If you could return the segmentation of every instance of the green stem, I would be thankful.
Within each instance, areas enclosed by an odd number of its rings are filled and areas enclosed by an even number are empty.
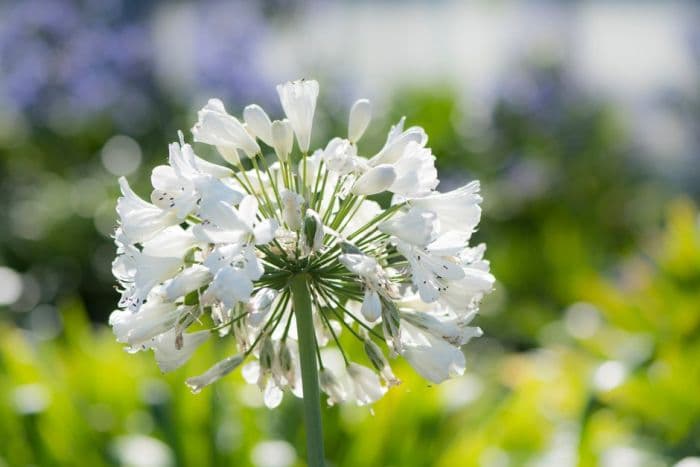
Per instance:
[[[293,276],[290,282],[290,289],[292,294],[293,308],[296,317],[299,351],[302,379],[304,411],[307,443],[307,457],[309,467],[321,467],[325,465],[324,456],[323,437],[321,421],[320,396],[319,381],[315,349],[316,345],[314,330],[310,293],[307,284],[309,277],[305,272]]]

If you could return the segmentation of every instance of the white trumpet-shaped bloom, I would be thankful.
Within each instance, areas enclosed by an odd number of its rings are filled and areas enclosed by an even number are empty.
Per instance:
[[[316,102],[319,92],[319,86],[317,81],[304,79],[278,85],[277,89],[283,109],[295,133],[300,150],[305,153],[309,150],[313,117],[315,112]]]
[[[180,368],[210,339],[225,339],[232,349],[229,356],[185,383],[196,393],[241,366],[244,379],[261,390],[266,407],[278,407],[286,393],[302,398],[300,351],[319,355],[319,384],[329,404],[350,403],[367,406],[382,397],[390,387],[399,384],[386,355],[403,357],[425,378],[436,383],[462,374],[467,366],[462,347],[482,332],[473,322],[482,298],[492,290],[495,280],[484,257],[485,245],[468,246],[482,214],[478,181],[445,193],[439,192],[435,160],[422,127],[404,128],[404,118],[390,129],[385,145],[371,158],[360,152],[356,144],[371,123],[371,105],[365,98],[355,102],[350,112],[347,137],[336,137],[316,148],[310,148],[312,125],[318,93],[318,82],[304,79],[277,86],[286,119],[272,121],[260,106],[248,105],[239,118],[226,112],[222,102],[212,98],[200,112],[192,130],[194,141],[214,147],[230,165],[219,165],[199,157],[182,135],[169,148],[168,163],[152,169],[150,203],[136,195],[124,178],[119,180],[122,194],[117,203],[119,223],[114,235],[118,255],[111,266],[122,298],[109,320],[117,340],[130,352],[152,350],[162,372]],[[312,301],[311,322],[316,348],[300,347],[289,282],[302,273]],[[360,339],[365,356],[347,354],[343,343],[354,338]]]

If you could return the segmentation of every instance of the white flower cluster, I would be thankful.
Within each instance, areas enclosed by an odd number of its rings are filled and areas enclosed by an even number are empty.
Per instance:
[[[465,359],[460,347],[482,331],[470,325],[483,295],[490,291],[495,281],[483,256],[485,245],[467,246],[481,216],[478,181],[447,193],[437,192],[437,174],[424,130],[419,127],[404,128],[404,119],[391,128],[382,150],[370,158],[359,155],[357,143],[370,123],[370,101],[359,100],[351,108],[347,138],[335,138],[309,155],[311,130],[318,92],[317,81],[303,80],[282,84],[277,88],[286,118],[274,121],[256,104],[243,109],[243,122],[228,113],[220,101],[213,98],[200,112],[193,130],[194,141],[212,145],[230,166],[217,165],[198,157],[183,137],[169,148],[169,163],[153,169],[150,203],[135,195],[124,178],[120,179],[122,194],[118,202],[119,225],[114,236],[118,251],[112,270],[121,287],[120,309],[113,312],[109,320],[118,339],[131,351],[152,349],[162,371],[178,369],[212,334],[230,340],[236,351],[201,375],[186,381],[195,393],[243,364],[243,377],[261,387],[267,407],[278,406],[285,390],[302,397],[299,350],[289,279],[304,273],[311,298],[320,384],[330,404],[351,401],[361,405],[374,402],[397,382],[382,347],[393,357],[401,355],[424,377],[435,383],[464,373]],[[351,362],[341,345],[341,331],[362,341],[367,365]],[[382,192],[393,193],[391,205],[385,208],[369,197]],[[321,347],[336,346],[335,355]]]

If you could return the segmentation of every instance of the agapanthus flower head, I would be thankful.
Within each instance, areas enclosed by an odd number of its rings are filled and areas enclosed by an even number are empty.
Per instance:
[[[230,340],[230,356],[186,383],[196,392],[241,366],[245,380],[260,387],[267,407],[278,406],[286,390],[301,398],[300,345],[290,286],[292,278],[303,276],[310,296],[320,386],[331,404],[351,401],[361,405],[373,403],[397,382],[387,357],[403,356],[424,378],[436,383],[465,372],[465,357],[460,347],[482,332],[471,324],[483,296],[492,289],[494,279],[483,256],[485,245],[468,246],[481,215],[478,181],[446,193],[437,192],[437,174],[424,130],[418,127],[404,128],[404,119],[391,128],[385,146],[374,156],[364,157],[356,146],[372,118],[369,100],[361,99],[351,108],[347,138],[332,138],[325,147],[308,153],[319,83],[304,79],[277,86],[286,119],[272,121],[257,104],[244,108],[241,120],[229,114],[220,100],[210,99],[192,130],[195,140],[215,147],[229,166],[218,165],[198,157],[181,133],[179,142],[171,144],[168,163],[153,169],[150,202],[139,198],[121,178],[122,194],[117,207],[120,222],[114,237],[119,253],[112,266],[123,296],[109,320],[118,339],[131,351],[153,349],[159,367],[165,372],[181,367],[208,338]],[[347,338],[361,340],[364,355],[349,355],[340,343]],[[390,206],[382,206],[370,197],[383,191],[393,194]]]

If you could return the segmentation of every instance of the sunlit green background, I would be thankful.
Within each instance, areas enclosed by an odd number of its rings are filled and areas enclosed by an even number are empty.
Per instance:
[[[252,101],[281,116],[273,85],[288,79],[313,76],[322,83],[314,137],[316,145],[345,130],[347,110],[354,99],[367,96],[375,102],[373,125],[359,149],[369,156],[380,147],[390,125],[403,115],[427,130],[445,190],[475,178],[481,179],[486,203],[477,241],[485,241],[498,286],[484,303],[478,323],[486,335],[465,347],[467,375],[438,386],[428,384],[399,360],[395,372],[404,382],[371,408],[335,407],[323,409],[329,466],[674,466],[698,467],[700,456],[700,229],[697,204],[700,194],[700,15],[695,4],[679,2],[291,2],[145,2],[121,0],[3,0],[0,9],[0,466],[303,466],[305,454],[301,403],[289,395],[277,411],[264,409],[259,392],[236,374],[195,396],[182,383],[230,352],[232,341],[208,342],[183,369],[161,376],[151,354],[126,354],[105,323],[117,300],[110,269],[118,175],[124,175],[145,196],[151,167],[165,161],[167,144],[192,125],[195,112],[210,95],[222,97],[233,114]]]

